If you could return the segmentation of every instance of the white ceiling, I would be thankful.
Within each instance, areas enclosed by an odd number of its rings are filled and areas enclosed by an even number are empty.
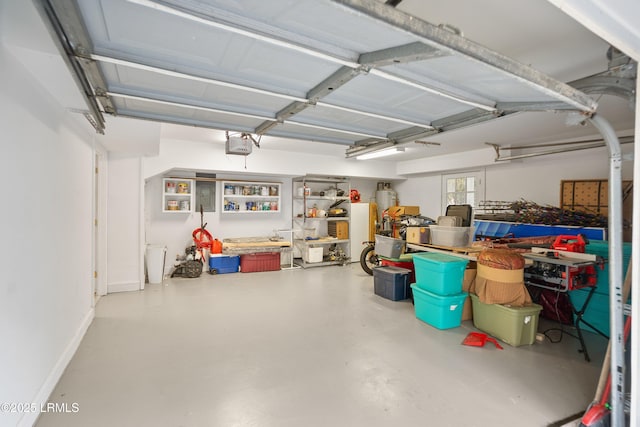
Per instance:
[[[546,1],[534,0],[484,0],[480,2],[471,0],[404,0],[397,6],[401,10],[435,24],[450,24],[461,30],[466,37],[543,72],[560,81],[568,82],[605,71],[608,65],[606,54],[609,45],[551,4]],[[521,145],[554,141],[598,137],[597,132],[590,126],[567,126],[565,122],[566,114],[544,113],[520,113],[493,121],[431,137],[427,140],[443,143],[441,147],[415,148],[416,152],[440,154],[481,148],[487,142],[503,145]],[[634,114],[627,100],[611,96],[603,96],[598,99],[598,113],[611,121],[615,129],[623,134],[633,133]]]
[[[434,24],[448,24],[461,30],[465,37],[543,72],[556,79],[566,82],[605,71],[608,63],[606,56],[608,44],[581,26],[550,3],[539,0],[404,0],[397,6],[400,10]],[[427,141],[438,142],[441,146],[408,145],[405,153],[387,158],[391,161],[463,151],[484,147],[486,142],[517,145],[596,136],[597,132],[588,126],[569,126],[565,124],[566,114],[542,113],[519,113],[489,122],[429,137]],[[4,41],[30,70],[48,69],[48,73],[34,72],[45,87],[69,109],[87,108],[79,105],[80,96],[70,88],[73,82],[33,8],[28,2],[10,2],[4,5],[2,37]],[[136,146],[136,141],[122,142],[128,126],[136,127],[136,121],[106,116],[106,135],[100,138],[108,150],[151,153],[148,142],[159,137],[186,140],[212,140],[224,143],[224,132],[195,127],[147,122],[136,130],[141,146]],[[627,100],[609,96],[598,97],[598,113],[608,119],[620,134],[632,134],[634,115]],[[263,137],[260,150],[312,151],[321,154],[343,156],[345,146],[322,143],[300,143],[294,140],[269,137]],[[51,80],[64,81],[57,85]],[[7,19],[15,15],[19,19]]]

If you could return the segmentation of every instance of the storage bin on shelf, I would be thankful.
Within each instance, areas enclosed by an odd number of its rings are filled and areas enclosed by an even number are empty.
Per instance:
[[[302,252],[302,256],[303,260],[307,263],[319,263],[323,261],[323,247],[316,247],[306,246]]]
[[[458,216],[439,216],[437,219],[436,224],[437,226],[450,227],[462,227],[462,221],[463,221],[462,217]]]
[[[416,286],[424,290],[441,295],[449,295],[458,294],[462,291],[463,279],[468,260],[454,256],[440,253],[428,252],[418,253],[413,255],[416,279]]]
[[[403,240],[376,234],[375,237],[375,253],[383,257],[395,259],[399,258],[404,251],[405,247],[405,241]]]
[[[236,255],[237,256],[232,256],[213,253],[209,255],[209,272],[212,274],[219,274],[234,273],[238,272],[240,264],[240,257]]]
[[[408,281],[411,271],[407,269],[396,267],[387,267],[381,266],[381,267],[372,268],[374,280],[374,293],[384,298],[394,301],[404,300],[409,298],[409,283]]]
[[[534,343],[538,325],[539,315],[543,307],[537,304],[532,304],[528,306],[516,307],[499,304],[486,304],[480,301],[479,297],[475,294],[471,294],[472,305],[473,309],[473,323],[476,328],[489,334],[512,346],[530,345]]]
[[[429,226],[432,245],[450,247],[467,247],[471,243],[472,235],[473,237],[472,227],[450,227],[435,225],[431,225]]]
[[[461,326],[464,301],[468,294],[462,292],[458,294],[443,296],[424,290],[414,284],[409,285],[413,290],[414,307],[416,318],[438,329],[449,329]]]
[[[582,234],[591,240],[605,240],[607,237],[607,228],[570,226],[560,226],[537,224],[518,223],[501,221],[481,220],[474,220],[475,237],[481,240],[485,238],[499,238],[507,236],[518,238],[525,237],[559,235],[573,235]]]
[[[262,253],[258,252],[258,253],[240,255],[240,271],[243,273],[270,271],[276,271],[281,269],[280,262],[280,252],[266,252]]]

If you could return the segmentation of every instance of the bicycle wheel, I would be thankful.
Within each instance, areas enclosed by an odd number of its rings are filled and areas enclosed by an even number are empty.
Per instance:
[[[369,275],[373,275],[372,267],[373,268],[379,265],[379,261],[378,257],[375,253],[375,248],[373,245],[369,245],[362,250],[360,257],[360,264],[364,271]]]

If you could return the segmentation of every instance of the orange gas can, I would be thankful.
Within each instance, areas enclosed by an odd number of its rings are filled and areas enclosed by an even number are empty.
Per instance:
[[[218,254],[222,253],[222,251],[223,247],[222,242],[217,239],[214,239],[211,243],[211,253],[214,254]]]

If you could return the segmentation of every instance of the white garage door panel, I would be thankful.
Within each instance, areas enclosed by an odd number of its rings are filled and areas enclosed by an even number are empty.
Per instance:
[[[109,82],[109,92],[143,97],[156,98],[194,105],[207,106],[213,108],[272,117],[289,103],[288,99],[235,89],[211,83],[203,83],[187,79],[181,79],[139,70],[133,68],[106,64],[103,68],[104,75]]]
[[[377,0],[83,0],[37,0],[54,13],[49,16],[73,62],[80,81],[96,92],[105,112],[229,130],[361,146],[405,143],[423,134],[436,133],[509,114],[516,111],[562,109],[593,113],[597,104],[581,92],[447,30],[408,15]],[[100,124],[104,112],[92,109]]]
[[[320,105],[305,110],[295,116],[295,120],[308,123],[312,123],[326,126],[330,126],[337,122],[342,121],[349,123],[351,128],[363,132],[371,132],[381,134],[386,134],[401,130],[407,127],[407,122],[403,120],[395,121],[382,119],[361,114],[357,114],[335,108],[324,107]]]
[[[116,106],[121,115],[129,117],[138,117],[163,121],[171,123],[183,123],[193,125],[213,127],[231,125],[240,131],[249,130],[260,124],[262,120],[250,118],[193,109],[182,108],[155,102],[149,102],[133,99],[127,99],[115,97]],[[218,126],[208,126],[214,124]]]
[[[339,90],[334,92],[325,98],[327,102],[382,114],[388,114],[392,111],[394,116],[417,122],[428,124],[432,121],[468,110],[469,106],[446,98],[434,93],[418,88],[394,82],[372,75],[367,75],[353,80]]]
[[[450,57],[440,57],[421,62],[406,64],[400,67],[386,67],[385,69],[406,77],[442,88],[453,93],[466,94],[470,100],[483,104],[502,102],[539,102],[550,101],[552,97],[524,84],[515,77],[496,74],[488,65],[478,63],[470,68],[468,62],[460,57],[452,56]]]

